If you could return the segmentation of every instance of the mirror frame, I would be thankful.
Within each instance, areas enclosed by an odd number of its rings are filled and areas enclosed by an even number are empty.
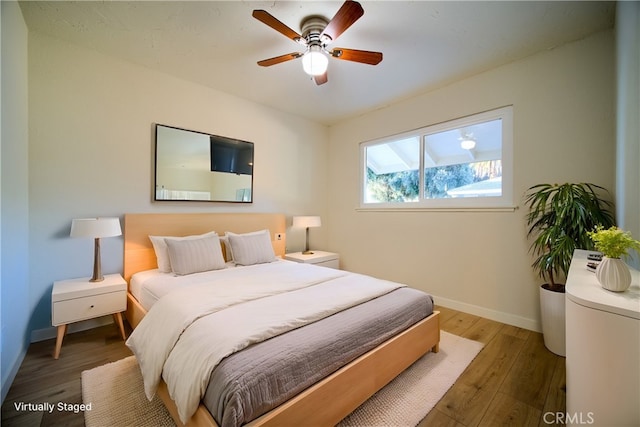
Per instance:
[[[153,195],[153,200],[157,202],[205,202],[249,204],[253,203],[254,194],[254,174],[255,152],[255,143],[233,138],[221,136],[204,132],[196,131],[173,126],[155,123],[154,128],[154,184],[152,189]],[[159,182],[158,170],[159,148],[159,129],[160,127],[208,137],[210,141],[213,138],[226,144],[232,145],[241,144],[250,144],[251,148],[251,176],[249,191],[248,200],[227,199],[220,199],[216,198],[210,199],[188,198],[180,198],[176,199],[159,197],[159,185],[164,191],[164,185]],[[206,156],[206,160],[211,166],[211,148]],[[229,175],[234,172],[221,172],[209,171],[212,173]],[[189,190],[177,190],[180,191],[191,191]],[[200,158],[201,162],[205,160]]]

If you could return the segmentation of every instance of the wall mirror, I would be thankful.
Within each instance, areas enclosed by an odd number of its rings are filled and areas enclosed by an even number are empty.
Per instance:
[[[205,201],[247,203],[252,203],[254,143],[164,125],[156,124],[155,131],[155,188],[154,201]]]

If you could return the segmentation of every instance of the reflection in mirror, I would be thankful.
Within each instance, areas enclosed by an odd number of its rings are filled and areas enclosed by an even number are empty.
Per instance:
[[[207,201],[252,203],[253,163],[254,143],[157,124],[156,128],[155,189],[154,199],[159,201],[166,200]]]

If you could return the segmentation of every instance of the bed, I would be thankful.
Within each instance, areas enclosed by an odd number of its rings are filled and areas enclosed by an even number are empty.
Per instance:
[[[206,393],[199,397],[194,412],[185,411],[179,383],[184,373],[164,374],[169,380],[160,379],[156,390],[178,425],[205,425],[209,426],[226,425],[334,425],[424,354],[438,351],[439,334],[438,313],[425,307],[424,296],[421,292],[366,276],[276,259],[265,264],[224,268],[214,271],[202,287],[208,292],[215,292],[208,282],[231,283],[242,275],[242,282],[271,283],[277,291],[268,298],[290,307],[315,306],[323,314],[317,319],[305,311],[295,319],[311,316],[307,323],[289,325],[287,330],[256,342],[243,343],[242,351],[227,354],[224,345],[206,347],[221,347],[213,370],[197,374],[208,378]],[[161,298],[164,291],[153,291],[146,296],[140,293],[140,283],[157,276],[158,260],[149,236],[182,236],[197,235],[215,230],[221,235],[227,231],[251,234],[257,230],[266,230],[274,255],[281,258],[285,252],[286,230],[285,216],[278,214],[206,214],[126,214],[124,224],[124,275],[130,286],[126,317],[134,330],[133,336],[172,317],[161,312],[167,300],[183,301],[179,298],[193,298],[192,292],[183,287],[170,298]],[[290,383],[288,394],[274,398],[261,388],[270,382],[260,373],[267,362],[286,370],[288,380],[276,379],[273,384]],[[191,327],[180,337],[187,359],[201,356],[188,342],[198,343],[203,339]],[[226,309],[222,312],[230,319],[254,319],[247,328],[264,327],[271,330],[259,316]],[[333,303],[345,299],[343,308],[327,314],[320,291],[323,286],[330,287]],[[292,355],[302,354],[301,348],[310,346],[312,341],[329,352],[320,357],[302,356],[297,362]],[[238,403],[239,390],[258,390],[258,397],[246,397],[248,403]],[[257,313],[264,298],[257,298],[248,303],[249,313]],[[372,314],[389,316],[391,320],[377,321],[366,320]],[[341,282],[350,283],[344,297],[336,284]],[[173,364],[178,367],[188,365],[176,356]],[[225,315],[216,313],[219,318],[212,321],[224,324]],[[199,382],[184,379],[182,388]],[[281,296],[279,292],[283,286],[294,286]],[[346,341],[353,346],[345,351],[339,350]],[[141,351],[139,358],[149,367],[145,353]],[[304,303],[296,304],[285,298],[300,298]],[[305,279],[287,281],[280,278],[295,276]],[[221,250],[227,262],[226,241]],[[362,297],[360,291],[379,294]],[[186,276],[203,277],[210,272]],[[234,390],[227,384],[241,384]],[[153,310],[147,310],[152,304],[158,304]],[[184,276],[175,279],[192,281]],[[206,299],[199,297],[196,306]],[[240,374],[240,365],[247,371]],[[177,400],[170,398],[170,389]],[[381,323],[385,329],[378,332]],[[296,387],[302,377],[305,381]]]

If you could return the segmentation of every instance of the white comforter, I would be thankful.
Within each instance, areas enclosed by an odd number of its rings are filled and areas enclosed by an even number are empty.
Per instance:
[[[218,271],[204,282],[201,275],[194,276],[199,283],[175,290],[157,302],[127,340],[127,344],[135,354],[141,368],[147,397],[152,400],[162,376],[177,407],[180,418],[184,423],[192,416],[205,392],[211,372],[223,358],[250,345],[289,331],[390,292],[404,285],[343,271],[284,261]]]

